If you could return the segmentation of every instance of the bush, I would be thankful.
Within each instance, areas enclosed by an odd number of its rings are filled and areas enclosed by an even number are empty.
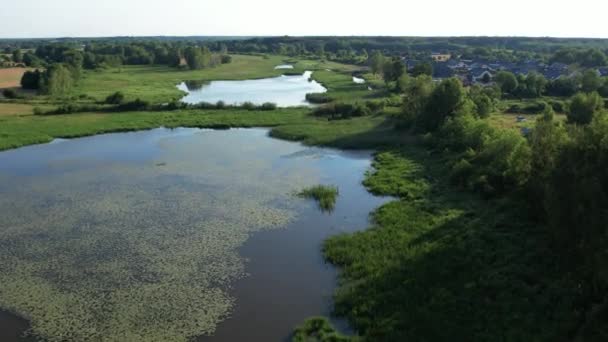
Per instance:
[[[328,95],[329,94],[323,93],[307,93],[305,99],[309,102],[315,104],[323,104],[328,103],[333,101],[333,98]]]
[[[222,55],[221,58],[221,64],[228,64],[232,62],[232,56],[228,55]]]
[[[352,117],[356,117],[363,116],[371,114],[370,110],[365,104],[357,103],[344,103],[338,102],[319,107],[314,110],[314,115],[321,116],[325,116],[331,119],[347,119]]]
[[[110,104],[121,104],[124,100],[125,97],[124,94],[118,91],[114,93],[105,98],[105,103]]]
[[[138,99],[118,105],[116,108],[117,111],[131,111],[144,110],[146,109],[150,106],[149,102]]]
[[[277,109],[277,105],[275,103],[267,102],[265,103],[264,103],[258,108],[265,111],[270,111],[275,110]]]
[[[248,110],[252,110],[256,109],[256,107],[254,103],[248,101],[243,103],[242,102],[241,107],[244,109]]]
[[[348,337],[341,334],[331,325],[327,318],[323,317],[313,317],[306,320],[302,325],[297,327],[294,332],[292,338],[292,342],[352,342],[358,341],[358,337]]]
[[[371,100],[365,102],[365,106],[373,113],[377,113],[383,110],[386,106],[386,101],[382,100]]]
[[[18,98],[18,94],[12,89],[4,89],[2,93],[4,97],[8,98],[9,99],[14,99]]]
[[[562,101],[554,100],[553,100],[549,102],[549,104],[553,110],[554,111],[558,113],[564,113],[568,111],[568,107],[567,104]]]
[[[535,102],[523,104],[514,104],[510,106],[507,110],[507,112],[517,114],[537,114],[543,112],[548,106],[547,102],[541,101],[535,101]]]

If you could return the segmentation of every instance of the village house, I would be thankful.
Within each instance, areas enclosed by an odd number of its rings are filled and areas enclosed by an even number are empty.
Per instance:
[[[451,55],[451,54],[433,53],[432,53],[430,57],[435,62],[446,62],[450,60],[452,56]]]

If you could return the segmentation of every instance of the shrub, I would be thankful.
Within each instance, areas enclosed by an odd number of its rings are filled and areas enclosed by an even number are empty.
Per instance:
[[[136,100],[129,102],[123,103],[117,106],[116,109],[118,111],[129,111],[144,110],[148,108],[150,104],[146,101],[140,100],[142,99],[137,98]]]
[[[386,106],[386,101],[382,100],[371,100],[365,102],[365,105],[371,112],[376,113],[377,113],[383,110]]]
[[[118,91],[114,93],[105,98],[105,103],[110,104],[121,104],[124,100],[125,97],[124,94],[119,91]]]
[[[222,55],[221,58],[221,64],[228,64],[232,62],[232,56],[228,55]]]
[[[256,109],[256,107],[254,103],[248,101],[243,103],[242,102],[241,107],[244,109],[248,110],[252,110]]]
[[[325,317],[313,317],[306,320],[302,325],[297,327],[294,331],[291,342],[310,342],[314,341],[321,342],[352,342],[359,340],[355,337],[351,338],[340,334],[329,322]]]
[[[261,110],[268,111],[276,110],[277,106],[275,103],[267,102],[265,103],[264,103],[259,107]]]
[[[323,93],[310,93],[306,94],[306,100],[311,103],[316,104],[323,104],[328,103],[333,101],[333,98],[328,95],[329,94]]]
[[[313,115],[322,116],[326,116],[330,119],[347,119],[353,117],[363,116],[371,114],[370,110],[365,104],[357,103],[348,103],[336,102],[338,103],[333,103],[316,108]]]
[[[14,99],[18,98],[18,94],[12,89],[4,89],[2,93],[4,97],[8,98],[9,99]]]
[[[507,112],[518,114],[537,114],[542,112],[549,106],[546,102],[542,101],[536,101],[531,103],[527,103],[524,105],[518,104],[514,104],[510,106],[507,110]]]
[[[220,100],[220,101],[217,102],[215,107],[217,108],[215,109],[224,109],[226,107],[226,103],[225,102]]]
[[[549,104],[553,110],[554,111],[558,113],[564,113],[568,111],[568,107],[567,104],[562,101],[554,100],[553,100],[549,102]]]

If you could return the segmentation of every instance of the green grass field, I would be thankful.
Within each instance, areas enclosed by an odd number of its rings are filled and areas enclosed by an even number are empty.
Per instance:
[[[340,82],[350,80],[350,76],[338,73],[355,71],[359,68],[331,62],[311,61],[301,61],[296,64],[294,69],[275,70],[275,66],[285,63],[286,57],[280,56],[260,56],[234,55],[231,63],[203,70],[180,70],[166,66],[125,66],[97,71],[86,71],[83,77],[72,92],[72,96],[86,95],[101,100],[118,90],[124,93],[128,101],[138,98],[155,103],[169,102],[180,98],[185,94],[176,88],[177,84],[189,80],[235,80],[263,78],[277,76],[287,72],[322,71],[329,69],[335,70]],[[337,80],[328,80],[328,84],[332,84]]]

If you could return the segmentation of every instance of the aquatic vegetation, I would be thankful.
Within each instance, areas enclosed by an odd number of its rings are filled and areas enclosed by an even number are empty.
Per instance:
[[[245,275],[245,260],[238,255],[238,248],[256,231],[284,227],[296,217],[295,202],[283,189],[289,185],[304,185],[304,179],[316,178],[315,173],[295,161],[283,168],[266,163],[269,145],[243,146],[234,138],[234,146],[224,146],[225,153],[196,155],[205,148],[212,151],[223,142],[214,141],[214,131],[189,139],[159,139],[159,154],[152,160],[128,163],[109,160],[53,160],[43,163],[49,172],[43,177],[17,176],[0,172],[2,192],[11,194],[0,199],[0,307],[29,320],[33,335],[47,341],[187,341],[194,337],[213,333],[217,324],[230,314],[235,302],[228,291],[232,283]],[[253,157],[242,160],[243,150]],[[292,145],[284,153],[296,152]],[[270,140],[260,131],[260,139]]]
[[[292,337],[292,342],[356,342],[361,340],[357,337],[351,337],[340,334],[330,323],[326,317],[312,317],[308,319],[301,325],[296,328]]]
[[[331,211],[334,209],[337,198],[339,194],[338,188],[334,186],[321,185],[317,185],[312,187],[304,189],[298,193],[298,196],[305,198],[311,198],[317,201],[319,208],[324,211]]]

